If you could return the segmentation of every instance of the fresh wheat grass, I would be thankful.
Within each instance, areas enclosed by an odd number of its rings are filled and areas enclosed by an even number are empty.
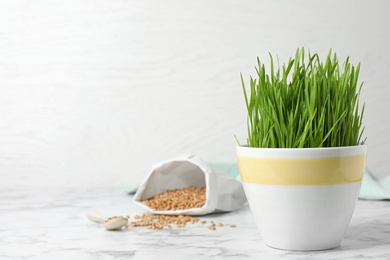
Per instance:
[[[258,58],[256,70],[257,74],[256,78],[250,78],[248,91],[241,74],[242,84],[248,116],[247,128],[248,132],[247,145],[251,147],[274,148],[306,148],[352,146],[362,144],[366,141],[362,139],[364,129],[362,122],[364,111],[364,105],[359,107],[359,97],[363,83],[358,86],[358,80],[360,68],[360,62],[356,67],[350,64],[349,56],[341,67],[336,55],[330,50],[324,63],[321,61],[318,54],[311,55],[309,52],[306,60],[304,47],[296,50],[295,58],[290,58],[289,62],[281,66],[274,66],[274,59],[270,53],[270,73],[266,72],[265,66]]]

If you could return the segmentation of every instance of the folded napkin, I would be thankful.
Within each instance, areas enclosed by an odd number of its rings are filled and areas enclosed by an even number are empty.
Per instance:
[[[378,200],[390,200],[390,175],[382,178],[377,178],[369,171],[371,170],[366,169],[363,179],[361,190],[359,195],[359,199]],[[239,178],[239,172],[237,164],[219,163],[211,163],[210,166],[230,176]]]
[[[367,169],[366,169],[362,184],[361,190],[359,196],[359,198],[363,199],[380,200],[390,200],[390,175],[388,175],[382,178],[377,178]]]

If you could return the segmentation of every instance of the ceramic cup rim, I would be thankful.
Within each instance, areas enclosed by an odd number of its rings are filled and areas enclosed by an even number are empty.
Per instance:
[[[265,158],[321,158],[338,157],[360,155],[365,155],[367,152],[367,144],[360,144],[362,145],[350,146],[333,147],[313,148],[264,148],[250,147],[246,145],[240,145],[236,146],[236,151],[238,156],[256,157]]]

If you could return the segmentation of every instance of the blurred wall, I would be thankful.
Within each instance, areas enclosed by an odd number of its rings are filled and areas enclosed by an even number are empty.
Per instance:
[[[349,55],[353,63],[362,62],[361,79],[366,83],[361,97],[366,104],[365,121],[369,147],[368,165],[377,176],[389,174],[390,88],[390,30],[389,2],[385,0],[307,1],[237,1],[130,0],[126,1],[89,0],[75,1],[37,0],[0,1],[0,186],[12,187],[71,186],[77,187],[96,186],[110,186],[127,187],[138,183],[153,163],[186,152],[193,152],[209,162],[235,163],[235,135],[244,143],[246,138],[246,115],[239,75],[241,71],[246,79],[253,74],[257,55],[268,62],[268,52],[278,55],[281,62],[285,61],[302,45],[324,56],[331,47],[342,59]]]

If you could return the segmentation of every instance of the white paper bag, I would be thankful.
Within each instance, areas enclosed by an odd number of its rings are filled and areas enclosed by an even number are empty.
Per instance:
[[[190,154],[177,157],[173,159],[165,161],[153,166],[146,178],[140,185],[133,199],[135,203],[154,214],[185,215],[201,215],[218,212],[234,211],[240,208],[246,201],[246,197],[241,182],[235,179],[225,175],[211,168],[195,155]],[[195,208],[180,210],[154,210],[141,202],[146,199],[169,190],[180,189],[185,188],[191,186],[206,187],[206,201],[204,206],[200,208]]]

